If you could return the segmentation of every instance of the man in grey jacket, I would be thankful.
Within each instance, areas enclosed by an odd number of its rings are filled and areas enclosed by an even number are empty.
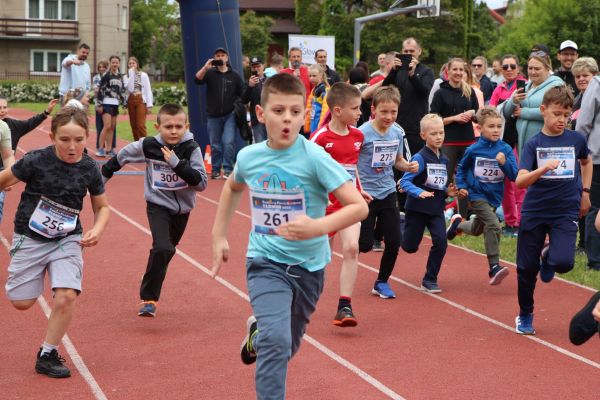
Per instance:
[[[585,249],[588,260],[588,268],[600,271],[600,234],[596,229],[594,223],[597,214],[600,209],[600,77],[596,76],[589,84],[584,93],[579,115],[577,119],[576,130],[584,134],[587,140],[587,145],[591,152],[593,163],[593,173],[590,191],[591,208],[586,217]]]

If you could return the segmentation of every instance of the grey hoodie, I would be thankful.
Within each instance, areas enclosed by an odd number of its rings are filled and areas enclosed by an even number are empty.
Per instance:
[[[586,138],[588,147],[590,150],[594,165],[600,165],[600,118],[595,118],[600,115],[600,77],[596,76],[589,84],[583,95],[579,116],[577,117],[576,130],[584,134]]]

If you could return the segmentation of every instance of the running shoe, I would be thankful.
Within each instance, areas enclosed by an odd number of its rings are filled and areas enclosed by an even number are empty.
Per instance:
[[[520,315],[516,317],[515,322],[515,329],[516,333],[523,335],[535,335],[535,330],[533,326],[533,314],[527,314],[525,315]]]
[[[441,293],[442,291],[438,284],[435,282],[423,281],[422,284],[421,289],[426,292],[429,293],[435,294],[437,293]]]
[[[596,321],[592,314],[594,308],[600,299],[600,291],[593,295],[585,306],[576,314],[575,314],[570,323],[569,330],[569,337],[571,342],[575,345],[580,345],[584,343],[597,333],[600,334],[600,325],[598,321]]]
[[[231,171],[225,171],[223,174],[223,179],[228,179],[231,174]]]
[[[489,282],[490,285],[499,285],[506,276],[508,276],[509,272],[509,271],[508,267],[496,264],[492,266],[491,266],[488,274],[490,279]]]
[[[108,157],[112,157],[116,156],[116,151],[115,153],[114,149],[111,149],[111,150],[106,153],[106,154]]]
[[[386,299],[395,298],[396,296],[393,290],[392,290],[387,282],[377,281],[376,281],[372,290],[372,294],[377,295],[381,298]]]
[[[142,306],[138,312],[138,316],[145,317],[155,317],[156,313],[156,309],[157,303],[154,301],[142,301]]]
[[[106,154],[104,149],[98,149],[95,154],[96,154],[97,157],[106,157]]]
[[[42,348],[40,348],[37,357],[35,368],[36,372],[40,374],[44,374],[50,377],[55,378],[65,378],[71,376],[70,370],[63,364],[65,361],[64,357],[59,356],[56,349],[54,349],[49,353],[42,354]]]
[[[210,179],[217,180],[215,179],[220,179],[221,177],[220,171],[213,171],[210,176]]]
[[[333,325],[341,327],[353,327],[357,326],[357,320],[353,313],[352,308],[347,306],[338,310],[336,315],[333,321]]]
[[[382,241],[378,240],[374,240],[372,248],[373,253],[374,252],[382,252],[384,251],[384,247],[383,246]]]
[[[546,263],[547,256],[549,249],[549,243],[546,243],[543,248],[541,252],[540,259],[540,270],[539,272],[540,278],[544,283],[548,283],[552,281],[555,275],[555,271],[549,267]]]
[[[450,224],[447,229],[446,233],[448,241],[449,240],[453,240],[459,233],[458,227],[460,223],[461,223],[463,219],[461,215],[459,214],[454,214],[450,220]]]
[[[247,330],[247,334],[244,339],[242,343],[241,350],[241,359],[244,364],[249,365],[253,364],[256,361],[257,355],[253,345],[254,338],[258,332],[257,323],[256,318],[252,315],[248,318],[246,326]]]

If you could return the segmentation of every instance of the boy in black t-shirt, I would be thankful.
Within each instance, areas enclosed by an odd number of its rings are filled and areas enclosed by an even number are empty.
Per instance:
[[[0,172],[0,190],[4,190],[20,181],[26,182],[16,214],[13,242],[10,252],[12,259],[8,269],[6,292],[14,307],[22,311],[30,308],[44,289],[44,276],[47,270],[53,293],[53,305],[44,342],[37,356],[36,371],[54,378],[70,377],[70,370],[63,365],[64,359],[58,355],[57,348],[68,327],[73,315],[76,297],[80,294],[83,268],[82,248],[96,245],[106,226],[109,216],[109,209],[100,172],[94,160],[83,153],[88,135],[88,121],[85,112],[74,108],[63,108],[52,121],[50,137],[54,144],[43,149],[31,151],[9,169]],[[89,191],[95,219],[93,228],[83,234],[79,216],[87,191]]]
[[[579,217],[585,214],[590,207],[589,191],[592,175],[592,164],[584,135],[565,128],[572,110],[573,96],[568,88],[562,86],[549,89],[545,94],[540,109],[544,119],[544,125],[541,132],[526,142],[521,155],[520,168],[515,184],[520,188],[528,188],[523,205],[517,245],[518,294],[520,313],[516,318],[516,333],[534,336],[533,317],[533,297],[538,271],[543,282],[549,282],[553,279],[555,272],[566,273],[574,267],[575,245],[578,228],[577,222]],[[550,242],[544,243],[548,234]]]

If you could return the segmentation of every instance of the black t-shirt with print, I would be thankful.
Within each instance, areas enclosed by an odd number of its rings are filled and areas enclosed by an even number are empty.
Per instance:
[[[83,200],[88,190],[92,196],[102,195],[105,191],[100,171],[95,161],[85,153],[79,162],[73,164],[64,162],[57,157],[54,146],[47,147],[29,152],[12,166],[12,172],[17,179],[26,183],[26,187],[22,193],[15,218],[15,233],[22,234],[37,240],[48,241],[52,240],[33,231],[29,228],[29,221],[42,196],[65,207],[76,210],[81,211],[83,207]],[[68,234],[78,234],[83,231],[78,217],[75,229]]]

